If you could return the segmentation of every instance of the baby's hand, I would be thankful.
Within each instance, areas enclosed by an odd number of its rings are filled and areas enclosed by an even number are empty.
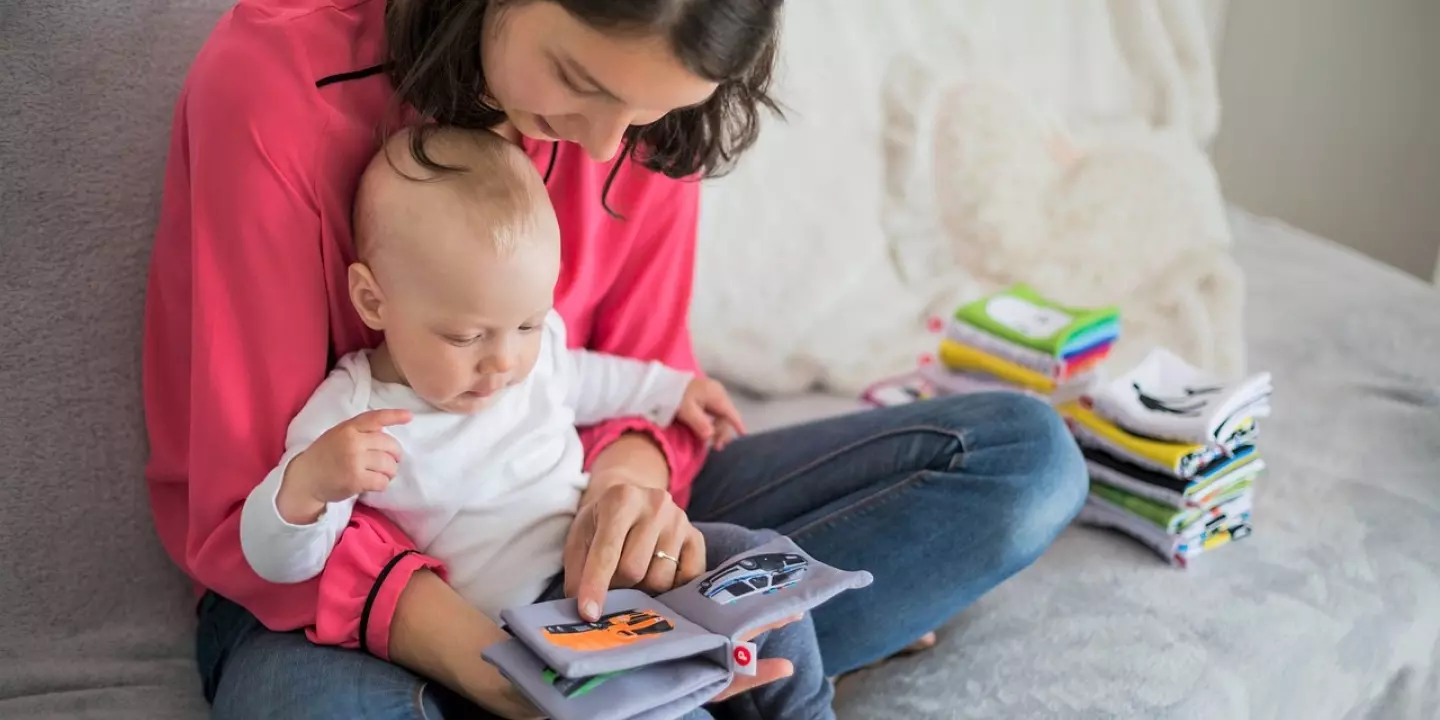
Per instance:
[[[389,409],[364,412],[332,428],[319,437],[309,448],[293,459],[286,471],[277,500],[277,507],[287,521],[303,524],[314,521],[327,503],[349,499],[362,493],[383,491],[395,476],[401,457],[401,447],[395,439],[383,431],[386,427],[408,423],[412,417],[408,411]]]
[[[688,427],[703,440],[713,443],[716,450],[722,449],[738,434],[744,434],[744,427],[739,414],[721,383],[708,378],[698,377],[690,382],[676,414],[676,419]]]

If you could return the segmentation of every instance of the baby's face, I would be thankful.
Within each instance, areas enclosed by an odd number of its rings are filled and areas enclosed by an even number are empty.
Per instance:
[[[385,333],[387,346],[397,369],[417,395],[440,410],[463,414],[476,413],[493,405],[506,390],[527,378],[538,359],[545,317],[553,305],[553,291],[559,271],[558,243],[523,243],[511,253],[500,253],[484,242],[471,242],[444,262],[396,282],[386,294]]]

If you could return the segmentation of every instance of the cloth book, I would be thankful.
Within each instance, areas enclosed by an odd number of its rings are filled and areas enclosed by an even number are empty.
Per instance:
[[[1018,284],[1008,289],[964,305],[955,312],[955,319],[1010,342],[1052,357],[1059,357],[1117,339],[1119,331],[1119,312],[1117,307],[1083,308],[1067,307],[1046,299],[1027,285]]]
[[[1092,481],[1120,489],[1130,494],[1173,508],[1207,507],[1237,483],[1252,481],[1260,476],[1266,468],[1266,464],[1250,446],[1245,446],[1229,461],[1212,469],[1210,473],[1193,478],[1188,481],[1136,466],[1092,449],[1084,449],[1087,465]]]
[[[1091,486],[1091,493],[1128,512],[1152,523],[1168,534],[1178,534],[1206,515],[1210,508],[1198,507],[1176,508],[1131,494],[1123,490],[1099,482]],[[1230,483],[1223,493],[1217,495],[1211,507],[1223,505],[1251,491],[1254,483],[1248,478],[1236,483]]]
[[[1107,357],[1113,345],[1113,341],[1082,349],[1069,355],[1058,357],[1015,344],[962,322],[952,321],[947,325],[942,344],[946,341],[969,347],[1057,381],[1062,381],[1094,368]]]
[[[1095,412],[1083,400],[1063,403],[1056,407],[1067,421],[1082,446],[1100,450],[1139,466],[1184,479],[1192,478],[1232,455],[1239,446],[1252,442],[1257,430],[1254,420],[1248,418],[1237,426],[1233,434],[1223,443],[1208,444],[1167,442],[1139,436],[1126,431]]]
[[[939,395],[962,395],[993,392],[1009,392],[1022,394],[1041,399],[1047,398],[1044,393],[1012,384],[992,375],[978,372],[965,372],[952,370],[939,363],[932,363],[918,368],[917,374],[934,388]]]
[[[1069,379],[1059,385],[1054,392],[1048,395],[1007,383],[1000,379],[980,373],[967,373],[948,370],[938,363],[931,363],[913,371],[881,380],[868,386],[861,395],[862,402],[875,407],[890,407],[938,397],[993,392],[1006,392],[1024,394],[1052,403],[1072,401],[1089,393],[1095,384],[1095,377],[1087,373]]]
[[[915,372],[938,396],[959,395],[992,392],[1008,392],[1024,394],[1048,402],[1053,405],[1077,400],[1090,394],[1098,382],[1096,373],[1087,372],[1069,378],[1060,383],[1048,394],[1006,382],[1000,378],[980,372],[966,372],[950,370],[940,363],[932,363],[921,367]]]
[[[961,321],[952,320],[946,324],[942,342],[946,340],[963,345],[972,347],[1046,376],[1056,376],[1064,366],[1063,358],[1020,345]]]
[[[1109,342],[1084,349],[1072,355],[1067,355],[1064,359],[1064,363],[1058,372],[1057,379],[1063,381],[1091,371],[1108,358],[1114,342]]]
[[[1246,492],[1224,504],[1205,510],[1202,516],[1178,533],[1169,532],[1147,519],[1092,493],[1077,517],[1077,521],[1094,526],[1112,529],[1133,537],[1166,559],[1170,564],[1180,567],[1188,567],[1189,561],[1198,555],[1249,535],[1252,531],[1251,520],[1253,489]]]
[[[580,619],[573,598],[502,610],[501,619],[512,639],[491,646],[482,655],[548,717],[558,720],[618,720],[636,718],[659,720],[679,717],[708,701],[728,686],[736,672],[754,665],[754,646],[739,641],[748,631],[813,608],[841,592],[869,585],[873,579],[869,572],[840,570],[813,559],[786,536],[735,556],[690,583],[654,597],[637,590],[608,591],[600,620],[591,623]]]
[[[918,370],[893,376],[871,384],[861,393],[861,400],[867,404],[876,407],[892,407],[935,398],[941,394],[941,390]]]
[[[1028,389],[1047,394],[1053,391],[1056,385],[1055,380],[1049,376],[968,345],[958,343],[948,339],[941,341],[939,355],[942,364],[953,370],[962,371],[978,371]]]
[[[1269,373],[1259,373],[1232,383],[1226,383],[1192,366],[1170,351],[1161,348],[1153,351],[1135,368],[1100,389],[1093,399],[1095,411],[1132,434],[1169,442],[1199,444],[1216,443],[1227,437],[1247,421],[1268,416],[1270,411],[1271,377]]]

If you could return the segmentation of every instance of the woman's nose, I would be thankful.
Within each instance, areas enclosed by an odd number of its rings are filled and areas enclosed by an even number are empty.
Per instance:
[[[586,134],[581,144],[588,155],[597,162],[606,162],[614,158],[630,125],[628,113],[622,110],[610,110],[591,115],[588,121]]]

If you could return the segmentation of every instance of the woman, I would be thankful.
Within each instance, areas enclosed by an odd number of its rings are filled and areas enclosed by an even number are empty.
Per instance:
[[[524,711],[479,652],[505,634],[448,588],[441,568],[381,516],[358,509],[321,577],[299,586],[265,584],[244,564],[237,531],[240,505],[281,453],[287,423],[324,376],[332,358],[377,341],[347,308],[344,270],[353,258],[348,214],[355,183],[383,133],[417,120],[492,130],[522,144],[546,178],[566,239],[557,303],[577,344],[693,369],[687,322],[699,186],[683,179],[719,174],[754,141],[774,59],[779,0],[247,0],[224,17],[199,55],[179,99],[150,281],[145,340],[145,395],[152,456],[147,472],[157,528],[170,554],[204,588],[196,646],[207,697],[221,717],[433,717],[471,701],[505,716]],[[723,521],[786,532],[823,562],[874,573],[872,588],[843,595],[814,613],[827,673],[837,675],[904,649],[1038,556],[1078,510],[1086,488],[1082,464],[1059,418],[1044,404],[1008,394],[915,404],[748,437],[711,456],[685,430],[665,431],[636,419],[585,429],[591,484],[572,528],[565,563],[566,586],[584,608],[613,586],[660,591],[685,581],[691,521]],[[729,694],[786,674],[773,663]]]

